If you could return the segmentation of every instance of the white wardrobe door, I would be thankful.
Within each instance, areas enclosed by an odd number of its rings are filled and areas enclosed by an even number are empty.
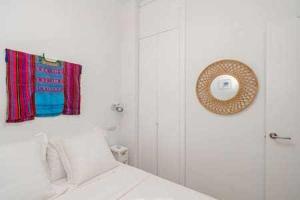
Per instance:
[[[165,32],[145,39],[140,40],[140,68],[139,72],[140,76],[139,120],[139,148],[140,167],[147,171],[158,175],[165,178],[179,183],[180,167],[180,115],[179,70],[179,35],[177,30]]]
[[[180,164],[179,162],[180,158],[180,122],[179,113],[180,109],[179,78],[179,35],[177,30],[173,30],[158,35],[157,49],[158,55],[158,94],[158,138],[157,142],[158,152],[158,175],[172,181],[179,182]]]
[[[139,167],[144,170],[157,175],[157,161],[156,157],[157,151],[157,110],[157,37],[151,37],[150,38],[144,39],[140,41],[139,82]]]

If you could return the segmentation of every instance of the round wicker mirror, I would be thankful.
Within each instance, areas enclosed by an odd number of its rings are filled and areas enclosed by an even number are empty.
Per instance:
[[[237,113],[245,109],[252,103],[256,96],[258,91],[258,81],[256,76],[252,69],[245,64],[241,62],[234,60],[220,60],[210,65],[202,71],[197,81],[196,89],[196,93],[199,101],[206,109],[214,113],[224,115],[228,115]]]

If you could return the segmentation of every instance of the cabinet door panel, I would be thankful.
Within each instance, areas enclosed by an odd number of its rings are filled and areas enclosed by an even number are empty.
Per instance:
[[[174,30],[163,33],[158,36],[157,48],[158,56],[158,95],[158,124],[159,122],[158,131],[158,175],[172,181],[179,182],[180,152],[180,122],[179,113],[180,109],[179,78],[179,35],[177,30]]]
[[[139,166],[144,170],[156,174],[157,172],[157,157],[156,159],[157,151],[157,125],[156,127],[157,119],[157,66],[157,41],[156,37],[149,37],[151,38],[144,39],[140,41],[140,55],[139,78]]]

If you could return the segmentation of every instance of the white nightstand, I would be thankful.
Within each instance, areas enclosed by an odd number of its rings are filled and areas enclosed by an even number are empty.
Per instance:
[[[112,147],[111,145],[111,150],[116,160],[125,164],[128,164],[128,148],[120,145],[113,145]]]

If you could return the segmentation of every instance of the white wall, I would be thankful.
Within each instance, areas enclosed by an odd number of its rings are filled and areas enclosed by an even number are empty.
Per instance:
[[[114,113],[110,109],[111,104],[120,100],[120,69],[120,47],[121,33],[119,9],[120,9],[120,2],[116,0],[91,0],[87,1],[59,0],[0,0],[0,17],[1,21],[0,36],[0,47],[1,51],[0,70],[0,143],[4,143],[25,138],[32,135],[37,132],[42,131],[49,132],[51,136],[55,134],[60,135],[64,132],[78,132],[94,126],[105,128],[114,126],[118,123],[119,117]],[[68,116],[61,116],[53,118],[41,119],[36,118],[34,121],[17,124],[5,124],[6,106],[6,96],[4,48],[10,48],[36,54],[40,54],[45,53],[47,57],[75,62],[83,65],[82,84],[82,113],[80,117]],[[110,139],[114,142],[116,135],[111,132]]]

